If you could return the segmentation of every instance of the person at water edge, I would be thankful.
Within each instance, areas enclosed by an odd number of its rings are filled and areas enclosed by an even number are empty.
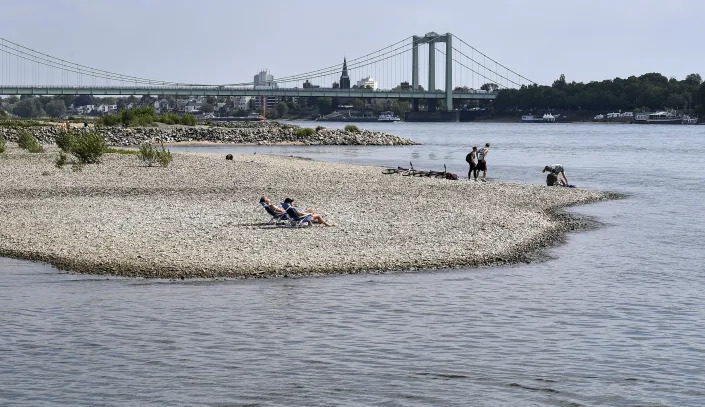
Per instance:
[[[299,217],[303,217],[311,215],[313,223],[318,223],[322,224],[326,226],[333,226],[326,222],[319,213],[316,212],[315,208],[309,208],[305,213],[299,210],[293,206],[294,199],[290,198],[286,198],[282,205],[283,209],[286,210],[290,207],[295,210]]]
[[[260,203],[266,203],[275,213],[279,214],[283,214],[285,211],[285,209],[274,204],[271,201],[267,196],[262,196],[260,199]]]
[[[486,158],[489,152],[490,148],[490,143],[486,143],[484,147],[479,149],[477,153],[477,166],[476,168],[477,172],[482,171],[483,175],[481,181],[485,182],[486,180],[487,169]]]
[[[471,152],[466,155],[466,161],[468,162],[469,166],[468,179],[473,179],[473,177],[476,182],[478,177],[477,164],[477,146],[473,146]]]
[[[548,186],[552,186],[557,184],[560,185],[568,185],[568,181],[565,173],[564,168],[561,164],[556,164],[552,165],[546,165],[542,172],[549,172],[546,181]]]

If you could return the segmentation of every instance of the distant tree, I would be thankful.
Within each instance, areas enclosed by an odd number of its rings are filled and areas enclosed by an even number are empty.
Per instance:
[[[230,109],[226,106],[222,106],[218,111],[218,116],[221,117],[228,117],[230,113]]]
[[[280,118],[281,117],[285,117],[288,115],[289,109],[288,104],[285,102],[287,101],[283,101],[277,105],[277,112]]]
[[[698,93],[697,102],[699,107],[699,111],[701,112],[705,112],[705,83],[702,83],[699,88]]]
[[[79,106],[84,106],[93,104],[93,97],[90,95],[80,95],[76,96],[73,102],[74,106],[78,107]]]
[[[486,91],[493,91],[497,89],[498,89],[498,85],[494,83],[485,83],[479,88]]]
[[[553,88],[561,90],[565,90],[567,86],[566,80],[564,74],[560,74],[560,78],[553,82],[552,86]]]
[[[361,99],[357,98],[353,100],[352,105],[355,110],[361,110],[365,109],[365,102]]]
[[[694,73],[686,76],[685,81],[688,85],[697,87],[701,85],[702,81],[700,74]]]
[[[329,97],[323,97],[318,99],[317,107],[318,107],[320,113],[324,115],[331,113],[333,111],[332,106],[332,99]]]
[[[45,107],[46,112],[49,116],[56,117],[64,117],[67,110],[64,101],[60,99],[56,99],[49,102]]]
[[[38,98],[26,98],[21,100],[20,100],[14,108],[13,113],[21,117],[25,118],[29,118],[40,117],[45,115],[45,113]]]
[[[19,98],[16,96],[10,96],[4,100],[8,104],[16,104],[18,101],[19,103]]]
[[[213,113],[215,109],[213,104],[208,103],[204,103],[201,108],[201,112],[206,113]]]
[[[214,105],[217,104],[217,98],[213,96],[207,96],[206,101],[207,105],[208,104]]]

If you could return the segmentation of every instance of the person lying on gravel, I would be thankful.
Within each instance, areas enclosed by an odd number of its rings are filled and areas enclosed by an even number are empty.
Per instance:
[[[314,208],[309,208],[306,213],[299,210],[292,205],[294,201],[292,198],[286,198],[282,204],[282,206],[286,211],[290,206],[297,213],[299,217],[305,217],[310,215],[313,223],[318,223],[322,224],[326,226],[333,226],[325,221],[320,214],[316,212]]]

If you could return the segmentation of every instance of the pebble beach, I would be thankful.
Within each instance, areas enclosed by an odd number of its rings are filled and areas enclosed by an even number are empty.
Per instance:
[[[47,262],[72,272],[153,278],[201,278],[290,276],[428,269],[513,263],[530,260],[537,251],[561,239],[570,230],[580,227],[582,221],[562,213],[559,208],[610,199],[610,194],[598,191],[509,183],[410,177],[383,174],[380,167],[320,162],[294,157],[259,155],[235,155],[232,161],[216,155],[177,152],[170,167],[145,167],[134,155],[106,154],[101,164],[85,166],[81,172],[53,166],[58,148],[46,145],[44,153],[30,154],[8,142],[7,151],[0,155],[0,255]],[[257,203],[263,194],[278,203],[290,196],[301,209],[313,207],[332,225],[291,228],[268,224],[269,217]]]

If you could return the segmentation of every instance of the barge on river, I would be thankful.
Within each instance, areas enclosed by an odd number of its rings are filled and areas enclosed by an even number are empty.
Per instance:
[[[650,113],[646,112],[636,113],[633,122],[637,124],[697,124],[698,119],[685,114],[681,115],[672,112],[660,111],[658,112]]]

